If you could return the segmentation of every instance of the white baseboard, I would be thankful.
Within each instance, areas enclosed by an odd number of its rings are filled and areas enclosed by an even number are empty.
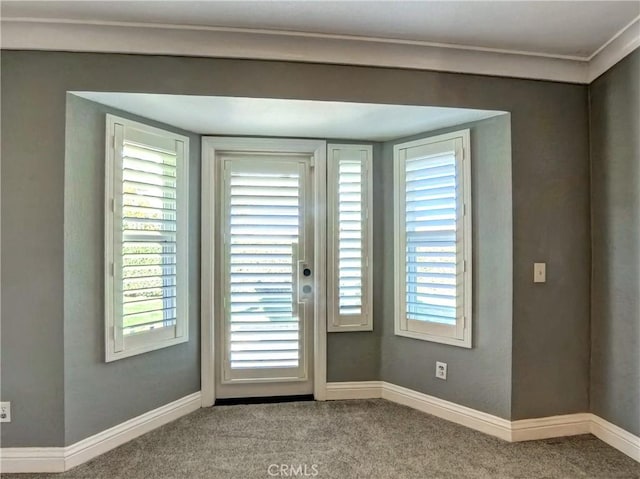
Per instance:
[[[65,447],[17,447],[15,448],[0,448],[0,473],[56,473],[65,471]]]
[[[175,420],[200,408],[201,404],[200,391],[143,414],[65,448],[65,471],[72,468],[159,427]]]
[[[416,409],[441,418],[506,440],[510,440],[510,421],[505,419],[447,401],[402,387],[383,382],[382,398]]]
[[[584,434],[589,434],[591,431],[591,419],[593,415],[589,413],[575,413],[577,414],[562,415],[530,419],[511,421],[511,441],[514,442],[544,439]]]
[[[327,383],[326,399],[334,400],[381,398],[398,403],[511,442],[534,440],[590,433],[640,463],[640,438],[611,423],[591,413],[585,413],[512,421],[383,381],[350,382]],[[63,472],[98,456],[137,437],[194,411],[201,407],[201,393],[197,392],[125,422],[67,447],[0,448],[0,471],[6,473]]]
[[[624,453],[636,461],[640,462],[640,437],[636,436],[629,432],[605,420],[598,416],[592,414],[591,430],[590,432],[604,442]]]
[[[618,427],[591,413],[581,413],[530,419],[512,421],[402,387],[382,381],[368,381],[364,382],[327,383],[327,399],[333,400],[373,398],[381,398],[416,409],[487,434],[512,442],[545,439],[591,433],[604,442],[624,453],[640,463],[640,438]]]
[[[37,472],[63,472],[88,461],[135,438],[200,408],[201,404],[200,391],[138,416],[67,447],[33,448],[0,448],[0,470],[4,473]]]
[[[382,398],[382,381],[362,381],[360,382],[341,382],[327,383],[326,388],[326,400],[332,400],[355,399],[365,399]]]

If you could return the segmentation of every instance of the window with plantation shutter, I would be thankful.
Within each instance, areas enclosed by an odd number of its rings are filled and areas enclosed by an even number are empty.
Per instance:
[[[372,236],[370,214],[372,200],[371,181],[371,169],[372,147],[367,145],[349,145],[329,144],[328,149],[328,258],[329,269],[328,306],[329,315],[328,328],[329,332],[372,330],[372,277],[371,273],[372,257]]]
[[[467,347],[471,347],[471,199],[469,130],[452,133],[396,145],[394,149],[395,187],[395,255],[396,294],[395,333],[399,335]]]
[[[188,138],[111,115],[107,115],[106,182],[105,186],[106,204],[105,250],[106,360],[110,361],[183,342],[188,340],[187,271],[187,174]]]

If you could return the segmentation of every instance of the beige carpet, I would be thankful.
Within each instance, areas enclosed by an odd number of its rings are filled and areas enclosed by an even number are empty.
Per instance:
[[[199,478],[216,479],[267,479],[276,477],[432,479],[449,478],[478,478],[489,479],[512,478],[582,478],[595,479],[640,478],[640,464],[590,435],[559,439],[518,443],[509,443],[384,400],[359,400],[355,401],[311,402],[229,406],[202,409],[120,447],[90,462],[63,474],[51,475],[2,475],[21,479],[49,477],[105,479]]]

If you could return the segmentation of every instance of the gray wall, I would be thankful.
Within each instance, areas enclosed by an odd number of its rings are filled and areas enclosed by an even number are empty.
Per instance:
[[[22,79],[19,66],[14,67],[4,61],[9,55],[3,51],[1,85],[1,194],[1,301],[0,398],[12,402],[12,422],[2,424],[0,428],[2,446],[61,446],[64,441],[64,389],[63,368],[64,364],[63,325],[63,191],[64,177],[65,95],[55,83],[39,82],[32,91],[23,91],[18,84]],[[42,111],[36,104],[47,104],[46,111]]]
[[[200,136],[141,118],[68,94],[67,99],[67,112],[64,202],[64,391],[65,444],[70,444],[155,408],[200,390],[200,351],[199,330],[200,306]],[[189,232],[189,342],[109,363],[104,363],[104,237],[105,113],[111,113],[189,136]]]
[[[533,92],[522,109],[512,110],[514,259],[514,304],[512,384],[512,419],[520,419],[586,411],[588,407],[589,367],[590,222],[589,201],[588,101],[585,86],[579,93],[567,91],[551,98],[543,93],[544,83],[539,83],[537,92]],[[533,262],[547,262],[547,283],[533,284]],[[529,126],[525,129],[517,127],[524,122]]]
[[[142,92],[284,98],[461,107],[507,111],[511,113],[513,208],[513,354],[511,415],[514,419],[583,411],[588,408],[589,232],[587,93],[586,86],[473,75],[382,68],[224,59],[48,52],[4,51],[1,58],[2,142],[2,399],[13,401],[14,421],[1,430],[4,446],[47,446],[64,444],[63,297],[65,94],[71,90]],[[531,284],[532,262],[548,257],[550,282],[543,286]],[[340,367],[328,365],[334,379]],[[421,373],[425,365],[408,365]]]
[[[640,51],[637,50],[593,83],[590,88],[591,128],[593,253],[592,307],[591,409],[594,413],[636,435],[640,435]]]
[[[381,354],[383,360],[381,364],[382,380],[506,418],[511,416],[512,277],[513,236],[511,175],[511,139],[509,115],[505,114],[494,118],[388,142],[384,146],[384,207],[378,211],[385,212],[384,233],[384,278],[383,306],[384,318]],[[466,128],[470,128],[472,165],[473,273],[473,349],[461,348],[394,335],[394,291],[393,170],[393,146],[398,143]],[[434,378],[436,360],[448,363],[448,380],[444,381]]]

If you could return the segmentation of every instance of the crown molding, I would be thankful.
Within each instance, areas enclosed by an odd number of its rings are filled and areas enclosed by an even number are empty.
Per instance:
[[[444,45],[371,38],[241,29],[171,25],[93,22],[89,24],[72,21],[44,21],[40,19],[18,18],[6,19],[2,20],[1,40],[3,49],[22,50],[43,50],[189,56],[306,62],[417,69],[582,83],[586,80],[587,68],[585,61],[567,57],[561,58],[495,50],[459,47]]]
[[[589,57],[588,78],[589,84],[633,51],[640,46],[640,15],[618,32],[593,54]]]
[[[302,32],[163,24],[109,22],[30,18],[3,18],[1,24],[1,47],[8,50],[34,50],[212,57],[321,63],[400,68],[486,75],[587,84],[612,66],[640,45],[640,18],[636,19],[615,35],[590,57],[555,55],[447,44],[370,37],[308,33]]]

